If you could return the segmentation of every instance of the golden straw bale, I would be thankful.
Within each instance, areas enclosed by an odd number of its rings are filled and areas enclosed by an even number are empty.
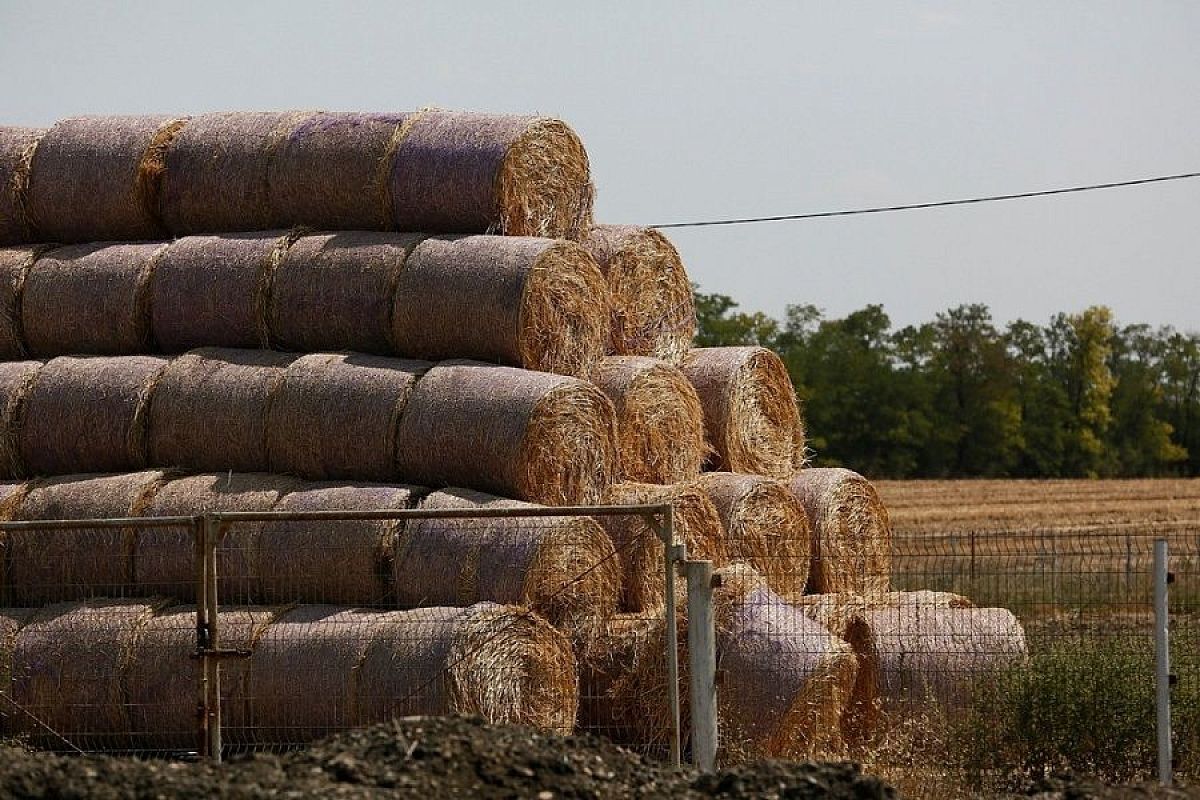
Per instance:
[[[506,235],[580,239],[591,225],[592,189],[587,154],[577,135],[563,122],[549,118],[427,111],[404,122],[394,154],[391,190],[395,225],[400,230],[424,230],[457,233],[497,232]]]
[[[812,529],[812,564],[807,591],[814,593],[851,592],[870,595],[886,592],[890,583],[891,561],[891,527],[887,510],[872,484],[858,473],[839,468],[808,468],[797,473],[788,484],[792,493],[802,502]]]
[[[0,246],[17,244],[35,239],[27,211],[29,169],[34,150],[40,138],[46,133],[46,129],[0,126]]]
[[[463,238],[426,239],[414,249],[398,276],[393,317],[393,342],[400,353],[433,360],[464,357],[585,378],[605,350],[608,292],[600,270],[585,250],[569,242],[527,237],[472,236]]]
[[[274,347],[304,352],[324,350],[350,350],[367,353],[390,354],[397,351],[392,342],[393,301],[407,256],[424,235],[353,231],[300,237],[288,250],[276,268],[272,279],[268,314],[271,343]],[[436,308],[442,303],[440,297],[420,297],[421,305]]]
[[[175,137],[166,151],[160,203],[161,216],[168,230],[175,235],[228,231],[259,230],[286,226],[277,224],[269,204],[270,196],[269,182],[271,161],[289,134],[314,112],[220,112],[199,115],[191,119]]]
[[[271,279],[277,265],[297,235],[273,230],[269,232],[185,237],[172,242],[159,261],[152,278],[151,322],[153,337],[160,351],[174,353],[205,346],[253,348],[267,348],[269,344],[266,316]]]
[[[651,356],[677,365],[688,352],[696,332],[696,315],[693,290],[677,250],[663,234],[651,228],[626,225],[597,225],[592,228],[584,244],[604,273],[610,291],[611,313],[609,351],[614,354]]]
[[[698,476],[707,451],[704,433],[703,412],[694,388],[678,369],[656,359],[637,356],[610,356],[602,360],[590,378],[612,401],[615,409],[621,474],[620,479],[625,481],[664,484],[678,483]]]
[[[272,522],[261,526],[256,540],[255,571],[257,591],[265,602],[289,602],[379,605],[392,602],[391,571],[398,538],[406,525],[403,520],[289,520]],[[306,483],[279,500],[272,510],[283,512],[391,510],[413,508],[425,490],[418,487],[360,483]]]
[[[0,477],[22,477],[29,474],[21,458],[20,439],[28,399],[43,363],[38,361],[0,362]]]
[[[595,386],[573,378],[471,362],[445,362],[433,368],[417,383],[399,424],[397,471],[405,480],[429,486],[464,486],[532,502],[556,505],[596,503],[612,481],[618,464],[612,404]]]
[[[0,247],[0,360],[11,361],[28,356],[22,321],[22,307],[24,284],[30,270],[40,255],[51,248],[46,245]]]
[[[480,601],[527,605],[554,624],[574,628],[591,625],[615,612],[620,589],[620,572],[610,539],[595,521],[587,517],[516,517],[502,518],[415,519],[408,521],[397,554],[393,576],[397,602],[402,607],[441,605],[465,606]],[[495,508],[528,509],[536,506],[463,489],[453,489],[430,494],[421,504],[422,509]]]
[[[170,750],[190,750],[197,746],[197,697],[202,661],[195,657],[197,642],[195,606],[172,606],[161,611],[138,627],[134,636],[125,677],[131,730],[136,748]],[[227,745],[243,745],[252,742],[247,733],[251,726],[247,704],[248,658],[232,658],[221,661],[221,702],[223,741]],[[243,607],[222,605],[219,614],[219,644],[222,649],[251,652],[271,622],[281,613],[281,609],[269,607]]]
[[[140,515],[149,517],[186,516],[223,512],[272,510],[279,498],[300,485],[296,480],[287,477],[254,473],[221,472],[189,476],[167,482],[145,506]],[[184,528],[140,528],[134,551],[134,579],[139,591],[169,595],[185,602],[194,602],[196,595],[196,571],[193,530]],[[217,547],[218,594],[226,602],[251,602],[256,600],[255,557],[257,539],[265,522],[238,522],[229,527]]]
[[[167,366],[167,360],[154,356],[63,356],[47,362],[40,370],[26,401],[19,439],[22,463],[31,473],[48,475],[87,472],[112,472],[139,469],[147,465],[147,410],[156,387]]]
[[[132,589],[135,531],[130,528],[84,527],[70,529],[18,530],[8,532],[7,561],[10,593],[15,603],[28,606],[100,596],[122,596]],[[72,475],[32,481],[12,518],[20,520],[91,519],[121,518],[137,515],[167,477],[161,470],[112,475]]]
[[[295,355],[262,351],[215,348],[201,348],[172,360],[159,382],[149,414],[149,456],[152,464],[179,466],[202,470],[264,470],[269,469],[267,423],[271,399],[284,377],[287,367],[296,359]]]
[[[573,731],[578,705],[577,677],[574,658],[568,639],[535,614],[520,607],[481,603],[465,609],[440,607],[380,613],[357,679],[357,706],[361,725],[403,716],[464,714],[477,715],[494,724],[523,724],[563,732]]]
[[[100,240],[141,240],[157,238],[164,233],[158,214],[160,180],[163,173],[163,153],[185,124],[187,119],[166,116],[107,116],[70,118],[57,122],[40,140],[34,152],[30,169],[28,207],[41,238],[48,241],[81,242]]]
[[[122,687],[136,630],[165,602],[161,600],[95,600],[46,606],[35,613],[16,635],[12,661],[12,699],[29,713],[12,717],[14,731],[39,745],[63,747],[62,737],[84,750],[126,748],[131,745],[128,700]]]
[[[428,363],[366,355],[313,353],[296,359],[287,369],[270,402],[266,425],[268,459],[273,471],[299,475],[311,479],[356,478],[371,480],[390,480],[397,474],[395,465],[398,425],[414,386],[428,367]]]
[[[724,533],[718,512],[708,496],[696,482],[667,485],[623,483],[613,485],[604,499],[606,503],[616,505],[670,504],[673,509],[673,523],[676,540],[687,545],[689,557],[710,560],[719,566],[728,560]],[[622,591],[620,607],[623,611],[655,610],[665,602],[664,543],[645,518],[639,515],[617,515],[596,518],[609,535],[617,551],[622,573]]]
[[[132,243],[74,245],[48,251],[39,258],[27,275],[22,291],[21,314],[26,346],[32,355],[98,354],[115,355],[147,352],[150,348],[150,321],[151,279],[157,263],[168,246],[161,243],[140,242]]]
[[[810,569],[812,533],[802,505],[781,482],[759,476],[720,472],[702,474],[700,484],[717,509],[725,531],[726,545],[731,560],[747,562],[762,574],[773,590],[790,599],[803,595]]]
[[[804,464],[806,450],[805,434],[794,389],[784,364],[775,353],[763,347],[717,347],[692,349],[684,358],[681,368],[696,389],[704,410],[705,428],[712,455],[709,465],[710,469],[759,474],[781,479],[788,478]]]

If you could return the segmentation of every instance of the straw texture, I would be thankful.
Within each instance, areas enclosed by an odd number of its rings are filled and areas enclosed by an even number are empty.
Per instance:
[[[186,467],[201,470],[223,470],[264,471],[269,468],[267,426],[270,402],[288,367],[296,359],[295,355],[249,350],[203,348],[173,359],[161,378],[149,414],[149,458],[153,465]]]
[[[585,517],[426,519],[408,521],[395,563],[394,582],[397,601],[401,607],[437,605],[467,606],[482,600],[527,605],[554,624],[578,629],[611,615],[616,610],[621,578],[611,541],[595,521]],[[426,509],[476,508],[530,508],[535,506],[462,489],[453,489],[430,494],[420,505]]]
[[[414,386],[429,364],[367,355],[315,353],[298,358],[287,369],[270,402],[266,425],[267,449],[271,469],[313,479],[352,478],[387,481],[396,475],[395,461],[398,425]]]
[[[856,472],[840,468],[808,468],[797,473],[788,484],[792,492],[802,503],[812,529],[812,561],[808,589],[810,593],[850,592],[870,595],[886,592],[889,588],[891,568],[891,529],[888,513],[872,484]]]
[[[587,155],[576,134],[563,122],[547,118],[427,111],[407,122],[395,151],[391,185],[395,225],[399,230],[426,230],[454,233],[496,232],[508,235],[579,239],[590,226],[592,193]]]
[[[772,589],[787,598],[803,595],[810,568],[811,531],[802,505],[782,483],[764,477],[717,472],[701,476],[700,485],[712,501],[722,521],[730,560],[747,562],[763,575]]]
[[[694,388],[679,370],[657,359],[635,356],[609,356],[600,362],[590,379],[613,401],[616,417],[621,481],[663,484],[677,483],[697,477],[706,454],[702,409]]]
[[[27,275],[22,292],[22,321],[26,343],[30,353],[37,356],[51,356],[68,354],[99,354],[112,355],[147,352],[151,349],[150,328],[150,285],[153,272],[167,246],[160,243],[80,244],[52,250],[40,257]]]
[[[19,630],[33,613],[33,609],[0,608],[0,695],[11,698],[12,678],[12,660],[16,636]],[[17,714],[10,708],[6,708],[0,715],[0,736],[12,735],[14,726],[11,720]]]
[[[37,258],[49,248],[43,244],[30,246],[0,247],[0,360],[16,360],[28,355],[22,321],[22,307],[24,284],[29,272]]]
[[[611,300],[611,316],[609,352],[614,354],[651,356],[677,365],[688,351],[696,331],[696,317],[693,289],[677,251],[667,238],[654,229],[627,225],[599,225],[592,228],[583,244],[599,265],[607,281]]]
[[[46,129],[0,126],[0,246],[16,244],[29,241],[33,236],[26,209],[28,192],[29,166],[37,142],[45,133]]]
[[[39,372],[43,366],[42,362],[36,361],[9,362],[0,362],[0,474],[4,477],[23,477],[29,473],[21,456],[21,431],[23,427],[26,406]]]
[[[474,236],[425,240],[415,248],[400,274],[396,288],[393,339],[399,352],[431,360],[465,357],[584,378],[604,352],[607,323],[607,288],[597,266],[582,248],[567,242],[527,237]]]
[[[759,474],[781,479],[787,478],[804,463],[805,455],[805,435],[793,387],[784,364],[772,351],[759,347],[694,348],[684,358],[681,368],[696,389],[704,411],[706,434],[712,453],[709,464],[710,469]]]
[[[140,469],[147,465],[147,411],[153,393],[167,366],[167,360],[153,356],[81,357],[62,356],[47,362],[38,373],[28,397],[19,437],[22,461],[29,473],[50,475],[85,472],[114,472]]]
[[[598,389],[582,381],[566,377],[469,362],[447,362],[431,369],[416,385],[399,426],[397,472],[405,480],[429,486],[463,486],[531,502],[553,505],[584,504],[598,501],[612,481],[617,459],[612,405]]]
[[[186,119],[166,116],[108,116],[68,118],[57,123],[40,139],[32,159],[29,183],[29,209],[41,239],[68,243],[101,240],[140,240],[158,238],[164,233],[158,217],[159,184],[163,169],[163,151],[184,126]]]

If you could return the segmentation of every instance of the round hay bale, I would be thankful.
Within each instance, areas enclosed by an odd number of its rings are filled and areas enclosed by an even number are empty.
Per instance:
[[[504,235],[580,239],[591,225],[592,189],[587,153],[573,130],[560,120],[538,117],[426,111],[405,122],[393,159],[392,194],[394,221],[399,230],[469,233],[497,232]]]
[[[698,476],[707,451],[704,435],[703,412],[694,388],[678,369],[656,359],[637,356],[610,356],[602,360],[590,378],[614,403],[622,481],[669,484],[693,479]]]
[[[155,239],[164,233],[158,214],[160,181],[163,171],[163,153],[185,125],[187,119],[167,116],[104,116],[68,118],[55,124],[39,141],[31,162],[28,206],[41,239],[48,241],[75,242]]]
[[[101,599],[90,601],[47,606],[38,611],[17,633],[12,658],[12,695],[14,702],[29,712],[12,717],[15,733],[29,737],[32,743],[54,749],[64,748],[63,741],[48,728],[81,749],[128,749],[131,745],[128,701],[122,688],[135,632],[163,602]]]
[[[151,350],[150,325],[151,279],[157,263],[168,247],[161,243],[79,244],[51,250],[39,258],[27,275],[22,292],[22,323],[28,350],[34,355],[94,354],[113,355],[142,353]]]
[[[262,351],[215,348],[202,348],[173,359],[160,379],[149,413],[149,455],[151,464],[178,466],[201,470],[266,471],[269,467],[267,423],[271,401],[295,355]]]
[[[242,511],[271,511],[280,497],[298,486],[298,482],[287,477],[252,473],[223,472],[189,476],[170,481],[160,488],[141,512],[141,517],[189,516],[207,513]],[[139,593],[155,593],[172,596],[184,602],[194,602],[197,595],[193,530],[180,528],[139,528],[134,552],[134,581]],[[255,558],[257,540],[264,523],[239,522],[229,527],[217,548],[218,593],[222,602],[245,603],[257,601]]]
[[[789,483],[790,491],[802,502],[812,530],[812,560],[808,588],[809,593],[849,592],[871,595],[887,592],[890,584],[891,562],[891,527],[887,511],[872,484],[858,473],[839,468],[809,468],[798,472]]]
[[[197,641],[195,606],[174,606],[163,610],[138,627],[132,643],[125,680],[131,729],[137,749],[190,750],[198,746],[197,697],[202,661],[195,657]],[[233,658],[221,660],[221,686],[222,736],[225,744],[235,746],[251,743],[247,692],[248,658]],[[270,623],[280,614],[280,608],[221,606],[219,614],[219,644],[223,649],[252,651]]]
[[[278,227],[270,205],[270,163],[288,135],[314,112],[222,112],[198,115],[179,131],[166,151],[160,203],[161,216],[168,230],[175,235],[230,231],[260,230]]]
[[[16,636],[20,629],[34,612],[33,609],[0,608],[0,698],[12,698],[12,660]],[[8,702],[0,699],[0,736],[9,737],[15,733],[14,717],[23,715]]]
[[[397,603],[402,607],[438,605],[465,606],[481,601],[526,605],[557,626],[576,629],[591,625],[615,612],[620,589],[620,572],[611,541],[595,521],[585,517],[415,519],[408,521],[397,552],[393,577]],[[453,489],[430,494],[421,504],[422,509],[497,508],[523,509],[537,506],[462,489]]]
[[[40,369],[27,399],[19,436],[21,461],[32,474],[53,475],[86,472],[113,472],[139,469],[147,465],[147,409],[156,386],[168,364],[165,359],[152,356],[87,356],[79,358],[64,356],[50,360]]]
[[[35,238],[29,218],[27,206],[28,198],[29,166],[38,141],[46,133],[46,129],[0,126],[0,246],[18,244]]]
[[[773,590],[789,599],[803,595],[810,569],[812,534],[802,505],[781,482],[758,476],[716,472],[702,475],[699,482],[717,509],[725,532],[726,546],[731,560],[746,562],[760,572]]]
[[[613,480],[617,458],[612,404],[599,390],[585,382],[567,377],[470,362],[446,362],[431,369],[416,385],[400,422],[397,450],[397,471],[405,480],[429,486],[463,486],[550,506],[597,503]]]
[[[268,312],[271,341],[274,347],[302,352],[325,350],[352,350],[365,353],[390,354],[397,351],[392,342],[393,297],[406,257],[423,237],[419,235],[354,231],[300,237],[287,251],[273,274]],[[441,298],[420,298],[436,308]],[[461,317],[454,324],[460,324],[468,317]]]
[[[0,360],[11,361],[28,356],[22,321],[22,299],[25,280],[34,263],[42,253],[52,248],[43,245],[0,248]]]
[[[393,316],[393,340],[398,352],[432,360],[463,357],[585,378],[604,352],[607,323],[607,288],[597,266],[582,248],[568,242],[526,237],[473,236],[462,238],[427,239],[415,247],[397,278]]]
[[[260,527],[256,542],[255,581],[260,597],[266,602],[332,603],[366,605],[383,605],[393,603],[391,571],[398,538],[405,525],[404,520],[327,520],[315,521],[287,520],[268,523]],[[354,511],[413,508],[423,490],[417,487],[358,483],[308,483],[279,499],[272,510],[284,512],[331,511]]]
[[[687,545],[689,557],[710,560],[719,566],[728,560],[722,525],[716,508],[696,482],[668,486],[632,483],[615,484],[608,492],[604,502],[617,505],[670,504],[673,509],[673,522],[676,538]],[[622,590],[620,608],[624,611],[640,611],[658,609],[665,601],[664,545],[658,534],[642,515],[606,516],[596,518],[610,537],[617,551],[622,573]]]
[[[43,363],[38,361],[0,362],[0,477],[24,477],[29,473],[22,459],[20,441],[28,399]]]
[[[130,528],[84,527],[68,529],[9,531],[7,561],[10,593],[14,603],[30,606],[101,596],[124,596],[133,588],[133,552],[136,532]],[[12,518],[25,520],[107,519],[137,515],[167,477],[160,470],[116,475],[73,475],[33,481]]]
[[[803,465],[805,458],[805,434],[793,386],[783,363],[775,353],[763,347],[694,348],[684,358],[680,367],[696,389],[704,410],[705,430],[712,454],[708,466],[712,469],[765,475],[779,479],[787,478]]]
[[[300,357],[288,367],[270,402],[266,425],[268,459],[273,471],[299,475],[311,479],[357,478],[382,481],[394,478],[398,424],[414,386],[429,366],[426,362],[407,361],[367,355],[317,353]]]
[[[267,348],[269,344],[266,316],[272,274],[296,235],[273,232],[186,237],[172,242],[159,261],[152,278],[151,325],[154,340],[162,352],[174,353],[205,346],[255,348]]]
[[[274,153],[269,166],[269,205],[280,224],[301,225],[328,230],[389,230],[394,227],[391,202],[391,170],[395,146],[405,121],[414,117],[414,113],[376,113],[320,112],[312,115],[293,128]]]
[[[678,365],[689,350],[697,325],[693,289],[677,250],[663,234],[651,228],[627,225],[600,225],[592,227],[583,244],[601,268],[608,283],[611,312],[609,352],[621,355],[651,356]]]
[[[29,483],[2,481],[0,485],[0,521],[8,521],[13,519],[19,508],[29,488]],[[8,587],[9,581],[7,575],[8,532],[0,529],[0,605],[12,603],[11,594]],[[0,733],[3,729],[3,718],[4,710],[0,708]]]
[[[482,603],[466,609],[438,607],[379,614],[358,678],[356,705],[362,725],[404,716],[465,714],[480,716],[494,724],[522,724],[563,732],[573,731],[578,705],[577,677],[574,658],[568,639],[535,614],[519,607]]]

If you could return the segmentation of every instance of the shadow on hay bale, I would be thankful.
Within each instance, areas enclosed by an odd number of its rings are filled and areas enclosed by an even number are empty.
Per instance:
[[[38,142],[48,129],[0,126],[0,246],[27,242],[35,238],[28,215],[27,203],[28,197],[29,165]]]
[[[23,361],[19,362],[0,362],[0,474],[9,478],[26,476],[28,472],[21,456],[21,434],[27,402],[38,374],[44,365],[41,361]]]

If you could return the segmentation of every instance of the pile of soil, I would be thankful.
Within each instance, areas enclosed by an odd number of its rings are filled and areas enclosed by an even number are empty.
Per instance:
[[[1124,785],[1112,785],[1068,774],[1058,774],[1035,782],[1019,797],[1040,800],[1180,800],[1200,797],[1200,787],[1191,787],[1180,785],[1168,788],[1156,783],[1148,783]]]

